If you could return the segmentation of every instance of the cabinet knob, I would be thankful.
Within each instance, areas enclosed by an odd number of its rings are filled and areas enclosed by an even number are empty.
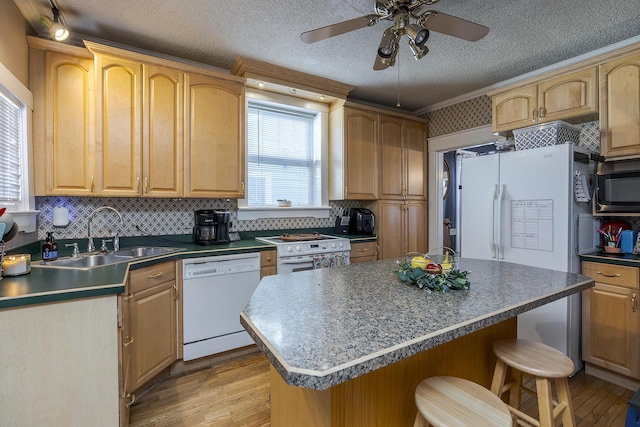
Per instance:
[[[148,279],[152,279],[159,278],[163,276],[163,272],[159,272],[157,273],[148,275],[147,277]]]
[[[90,192],[93,193],[94,191],[94,178],[95,177],[91,176],[90,185]]]
[[[140,177],[137,177],[136,192],[136,193],[140,193]]]
[[[125,300],[125,301],[130,299],[134,296],[133,295],[132,293],[128,293],[130,294],[126,294],[123,296],[123,300]]]
[[[637,303],[636,305],[637,298],[635,293],[633,294],[632,295],[632,312],[634,312],[634,314],[637,310]]]
[[[144,191],[147,195],[149,192],[149,179],[150,178],[146,177],[144,179]]]
[[[534,121],[538,119],[537,118],[538,110],[534,108],[532,112],[533,119]]]
[[[127,337],[127,339],[123,344],[124,347],[127,347],[134,342],[134,337]]]
[[[540,106],[542,107],[539,107],[539,114],[538,114],[540,119],[542,119],[544,116],[544,107]]]
[[[271,262],[271,258],[272,257],[268,256],[266,258],[268,262]]]

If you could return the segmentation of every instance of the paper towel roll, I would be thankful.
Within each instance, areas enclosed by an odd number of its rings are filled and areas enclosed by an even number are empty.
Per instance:
[[[64,227],[69,224],[69,210],[65,207],[55,207],[53,210],[53,226]]]

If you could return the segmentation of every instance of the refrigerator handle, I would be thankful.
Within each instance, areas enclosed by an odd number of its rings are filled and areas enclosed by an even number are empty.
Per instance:
[[[499,193],[498,198],[498,213],[497,228],[498,226],[497,235],[497,246],[498,260],[504,259],[504,252],[502,242],[502,231],[503,209],[503,203],[505,188],[505,184],[501,184]]]
[[[498,184],[494,185],[492,200],[492,219],[491,238],[490,242],[491,252],[491,258],[497,258],[497,247],[495,235],[496,221],[497,221],[496,212],[496,207],[498,196]]]

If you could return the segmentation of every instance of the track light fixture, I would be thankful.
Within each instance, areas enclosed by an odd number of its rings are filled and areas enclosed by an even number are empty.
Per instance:
[[[43,22],[48,29],[51,37],[58,41],[62,41],[66,40],[69,36],[69,30],[64,26],[60,22],[59,14],[59,10],[52,4],[53,21],[47,16],[41,16]]]
[[[428,40],[429,36],[429,31],[426,29],[416,24],[410,24],[405,29],[407,37],[417,46],[421,46]]]

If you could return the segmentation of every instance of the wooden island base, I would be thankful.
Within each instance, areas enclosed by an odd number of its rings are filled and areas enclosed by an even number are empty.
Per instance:
[[[404,427],[413,425],[417,410],[414,401],[414,392],[418,384],[425,378],[438,375],[456,376],[470,380],[489,388],[496,359],[492,350],[493,342],[499,339],[517,337],[517,318],[512,318],[415,355],[325,390],[313,390],[286,384],[278,372],[271,365],[271,425],[275,427],[287,426],[350,427],[367,426],[400,426]]]

